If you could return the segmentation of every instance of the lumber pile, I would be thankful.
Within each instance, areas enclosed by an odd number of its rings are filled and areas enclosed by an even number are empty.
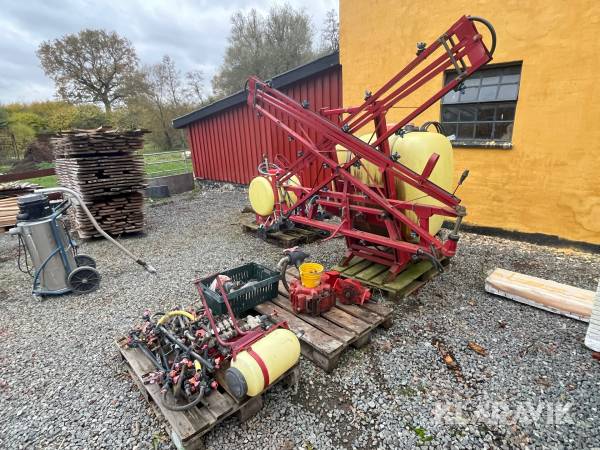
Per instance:
[[[548,280],[497,268],[485,279],[485,291],[532,306],[589,323],[594,301],[594,292]]]
[[[62,186],[75,190],[82,198],[96,220],[105,231],[113,235],[141,232],[144,228],[143,197],[143,190],[146,186],[143,157],[136,152],[143,148],[143,136],[146,130],[122,131],[103,128],[95,130],[76,130],[62,133],[50,140],[55,156],[55,167],[59,182]],[[87,238],[99,236],[81,207],[72,208],[73,223],[80,237]]]
[[[15,225],[16,223],[16,219],[19,209],[17,205],[17,199],[18,197],[32,192],[39,187],[38,185],[29,183],[19,182],[13,182],[0,185],[0,229],[5,230]]]

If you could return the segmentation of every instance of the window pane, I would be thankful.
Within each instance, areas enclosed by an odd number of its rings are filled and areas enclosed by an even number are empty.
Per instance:
[[[494,119],[494,115],[496,108],[495,106],[491,105],[481,105],[483,106],[479,106],[478,111],[477,120],[482,121],[493,121]]]
[[[479,123],[476,125],[475,134],[475,138],[478,139],[491,139],[492,137],[493,124],[491,123]]]
[[[461,106],[456,109],[459,109],[460,113],[459,120],[462,122],[474,121],[476,117],[477,107],[475,106]]]
[[[476,87],[480,85],[480,77],[476,76],[480,74],[478,74],[476,73],[467,79],[463,82],[466,87]]]
[[[472,88],[466,88],[462,94],[461,93],[459,102],[464,103],[469,102],[473,102],[477,100],[478,92],[479,88],[475,87],[470,87]]]
[[[518,85],[516,84],[511,84],[509,85],[504,85],[500,86],[499,92],[498,95],[498,100],[515,100],[517,99],[518,89]]]
[[[518,74],[515,74],[511,75],[503,75],[502,78],[502,83],[506,84],[507,83],[518,83],[520,80],[520,75]]]
[[[460,93],[453,90],[452,90],[446,94],[443,98],[443,103],[450,104],[458,103],[459,101],[459,95]]]
[[[458,112],[457,108],[448,106],[442,108],[442,122],[451,122],[458,121]]]
[[[457,133],[457,124],[453,123],[442,123],[443,128],[446,136],[456,135]]]
[[[510,83],[518,83],[520,80],[521,66],[509,66],[511,67],[506,67],[503,72],[502,81],[503,84]]]
[[[472,139],[473,137],[475,124],[459,124],[458,127],[457,138],[462,139]]]
[[[484,85],[499,84],[500,82],[500,76],[485,76],[482,80],[482,84]]]
[[[479,101],[491,101],[496,100],[498,88],[498,86],[493,85],[495,86],[487,86],[481,87],[479,94]]]
[[[496,139],[506,141],[510,141],[512,136],[512,132],[513,126],[512,122],[499,122],[495,124],[494,137]]]
[[[498,113],[497,120],[514,120],[515,111],[515,107],[514,103],[509,105],[504,105],[498,106],[497,115]]]

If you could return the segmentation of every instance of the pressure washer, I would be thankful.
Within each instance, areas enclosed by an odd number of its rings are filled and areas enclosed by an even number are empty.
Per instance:
[[[98,224],[78,193],[70,189],[59,187],[34,190],[33,193],[22,196],[17,199],[19,210],[16,226],[10,229],[8,233],[19,238],[18,255],[18,268],[31,275],[33,279],[32,293],[37,296],[58,295],[70,292],[82,294],[94,291],[99,287],[101,276],[92,257],[79,253],[77,244],[71,236],[64,219],[68,209],[73,206],[79,206],[99,233],[123,252],[151,273],[157,272],[153,267],[135,256],[103,230]],[[48,197],[49,193],[62,193],[64,198],[59,204],[52,205]]]

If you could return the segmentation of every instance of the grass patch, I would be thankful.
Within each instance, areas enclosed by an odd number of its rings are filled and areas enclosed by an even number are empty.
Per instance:
[[[51,176],[40,177],[28,179],[23,181],[28,183],[37,184],[44,188],[53,187],[59,186],[58,185],[57,176],[55,175],[49,175]]]
[[[409,425],[410,430],[413,431],[418,438],[421,443],[425,443],[430,442],[433,440],[433,436],[427,434],[427,430],[420,426],[415,426],[417,427],[411,426]]]

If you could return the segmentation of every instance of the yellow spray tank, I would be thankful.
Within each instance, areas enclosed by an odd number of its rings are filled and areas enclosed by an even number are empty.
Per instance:
[[[296,335],[290,330],[279,327],[251,345],[250,349],[240,352],[231,363],[225,374],[225,380],[231,392],[240,399],[247,395],[251,397],[258,395],[271,383],[277,379],[297,363],[300,355],[300,343]],[[266,368],[266,374],[262,371]]]
[[[268,216],[273,212],[275,205],[275,199],[270,176],[257,176],[250,182],[248,194],[252,209],[261,216]],[[280,187],[279,190],[279,198],[284,200],[288,206],[292,206],[297,201],[297,197],[293,192],[287,191]],[[284,184],[292,186],[301,186],[298,177],[294,175],[289,178]]]
[[[454,166],[452,145],[446,136],[440,133],[421,131],[413,131],[400,136],[394,135],[388,139],[392,153],[399,156],[399,162],[416,172],[421,173],[430,157],[434,152],[441,156],[429,178],[429,180],[448,191],[452,191],[452,181]],[[418,198],[417,203],[432,205],[443,205],[438,201],[428,196],[422,198],[423,192],[412,186],[397,179],[396,183],[397,199],[410,201]],[[376,166],[363,159],[363,166],[351,168],[352,174],[368,185],[383,187],[381,174]],[[440,230],[444,219],[440,216],[434,215],[429,219],[429,232],[434,235]],[[339,162],[348,162],[352,156],[350,152],[338,146],[336,149]],[[417,222],[417,217],[413,212],[407,211],[406,214],[412,221]],[[371,138],[371,134],[361,135],[360,139],[366,142]],[[373,137],[372,142],[377,138]]]

